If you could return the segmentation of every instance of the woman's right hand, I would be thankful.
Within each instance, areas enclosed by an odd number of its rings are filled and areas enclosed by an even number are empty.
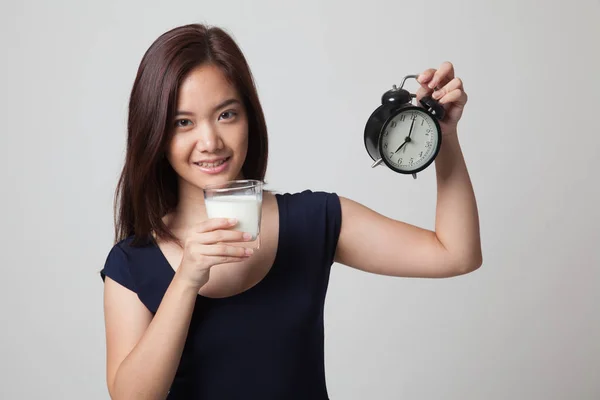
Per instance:
[[[188,230],[185,240],[182,260],[177,271],[180,278],[190,283],[199,290],[208,281],[211,267],[218,264],[239,262],[245,260],[253,253],[252,249],[227,244],[227,242],[245,242],[251,240],[251,234],[229,229],[236,225],[237,221],[224,218],[215,218],[204,221]]]

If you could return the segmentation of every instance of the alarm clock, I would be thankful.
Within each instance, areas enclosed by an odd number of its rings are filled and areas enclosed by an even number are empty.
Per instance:
[[[398,89],[395,85],[383,94],[381,100],[381,105],[374,110],[366,122],[364,133],[364,143],[367,152],[374,162],[372,168],[383,164],[393,171],[402,174],[411,174],[415,180],[418,173],[428,167],[435,159],[439,152],[442,142],[442,132],[438,121],[443,119],[445,112],[444,107],[430,96],[425,96],[420,99],[421,106],[413,105],[411,100],[417,96],[402,88],[408,78],[415,78],[419,75],[406,75]]]

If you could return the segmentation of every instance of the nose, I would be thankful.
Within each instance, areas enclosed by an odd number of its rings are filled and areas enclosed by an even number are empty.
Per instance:
[[[223,148],[223,142],[216,127],[210,124],[207,124],[198,131],[200,131],[196,142],[196,146],[197,150],[201,152],[214,153]]]

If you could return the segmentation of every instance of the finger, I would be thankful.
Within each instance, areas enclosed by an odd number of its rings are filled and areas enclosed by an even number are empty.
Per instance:
[[[216,230],[208,232],[196,233],[192,239],[194,241],[203,244],[213,244],[221,242],[241,242],[249,240],[253,237],[249,232],[244,232],[240,231],[219,229],[220,230]]]
[[[460,89],[463,90],[463,83],[461,79],[459,78],[454,78],[444,86],[433,92],[432,96],[435,100],[439,99],[448,93],[449,93],[456,89]]]
[[[431,80],[429,81],[428,86],[430,89],[434,89],[434,88],[443,86],[453,79],[454,79],[454,67],[452,63],[448,62],[444,62],[440,67],[435,73]]]
[[[468,96],[463,90],[459,89],[455,89],[442,97],[439,101],[440,104],[448,104],[452,103],[453,105],[462,107],[466,104],[468,100]]]
[[[242,247],[223,244],[216,244],[212,245],[198,245],[193,248],[192,252],[195,256],[204,257],[223,257],[242,258],[246,258],[254,253],[253,249],[249,248]]]
[[[204,221],[193,227],[192,231],[197,233],[201,233],[213,231],[219,229],[224,229],[229,228],[237,224],[237,220],[233,219],[223,218],[212,218]]]
[[[419,89],[417,90],[416,95],[417,102],[421,100],[424,96],[428,95],[433,91],[427,86],[428,82],[432,79],[434,75],[436,70],[431,68],[424,71],[417,77],[417,81],[420,85]]]
[[[423,97],[431,94],[433,90],[428,88],[426,85],[424,87],[420,87],[417,91],[416,93],[416,97],[417,101],[420,101]]]
[[[207,260],[211,266],[220,265],[220,264],[237,263],[243,261],[247,259],[247,257],[238,257],[218,256],[208,256]]]
[[[436,71],[435,69],[431,68],[424,71],[417,77],[417,81],[421,86],[423,88],[428,88],[427,84],[428,84],[433,77]]]

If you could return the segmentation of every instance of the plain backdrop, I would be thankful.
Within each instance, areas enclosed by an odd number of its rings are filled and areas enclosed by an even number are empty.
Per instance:
[[[225,28],[235,37],[251,65],[268,122],[271,154],[267,178],[270,189],[291,192],[307,189],[333,191],[358,201],[386,215],[427,228],[433,228],[436,200],[434,168],[428,168],[415,180],[381,167],[373,169],[363,144],[363,127],[383,93],[406,76],[451,60],[470,98],[459,127],[460,139],[478,199],[484,259],[483,268],[466,276],[441,280],[388,278],[334,265],[326,305],[326,371],[331,399],[499,399],[600,399],[600,201],[598,172],[600,87],[600,5],[598,1],[542,2],[530,0],[330,1],[166,1],[112,0],[94,1],[2,1],[0,9],[0,85],[2,209],[0,316],[0,399],[107,399],[102,288],[99,272],[113,243],[112,197],[123,160],[128,96],[142,55],[158,35],[178,25],[200,21]],[[413,79],[405,87],[417,90]]]

